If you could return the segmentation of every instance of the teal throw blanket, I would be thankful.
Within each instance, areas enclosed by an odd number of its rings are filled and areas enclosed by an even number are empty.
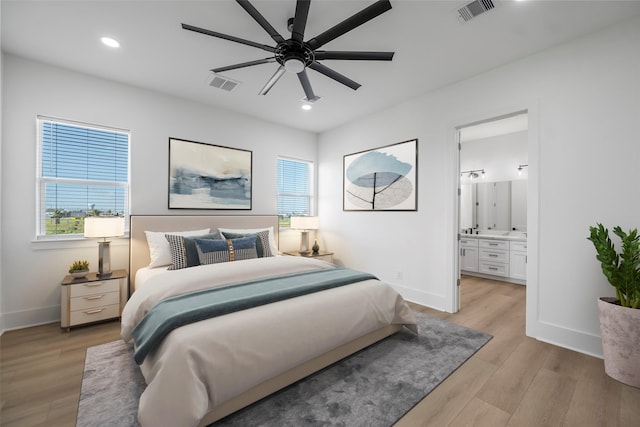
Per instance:
[[[377,279],[373,275],[346,268],[332,269],[278,276],[199,291],[170,298],[162,301],[149,311],[132,332],[135,343],[134,361],[141,365],[148,353],[161,343],[165,336],[178,327],[210,318],[275,302],[337,287],[370,279]]]

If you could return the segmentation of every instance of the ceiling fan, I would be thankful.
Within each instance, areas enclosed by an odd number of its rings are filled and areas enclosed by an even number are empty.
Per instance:
[[[305,101],[314,102],[319,98],[314,93],[305,69],[309,68],[351,88],[356,91],[361,85],[345,76],[318,62],[324,60],[364,60],[391,61],[395,52],[343,51],[327,51],[317,50],[322,46],[361,25],[391,9],[390,0],[379,0],[319,35],[304,42],[304,34],[311,0],[297,0],[296,4],[295,17],[288,19],[288,28],[291,33],[291,38],[285,40],[248,0],[236,0],[239,5],[267,32],[276,43],[275,47],[201,28],[182,23],[183,29],[231,41],[271,52],[272,56],[262,59],[212,69],[211,72],[217,73],[261,64],[277,62],[279,66],[277,70],[258,94],[265,95],[286,72],[296,73],[306,95]]]

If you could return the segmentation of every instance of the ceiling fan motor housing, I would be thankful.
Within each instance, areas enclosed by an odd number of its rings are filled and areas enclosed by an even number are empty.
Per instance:
[[[276,47],[275,56],[276,60],[280,65],[284,66],[287,71],[296,73],[296,74],[301,72],[314,61],[314,51],[305,43],[300,44],[290,39],[279,43]]]

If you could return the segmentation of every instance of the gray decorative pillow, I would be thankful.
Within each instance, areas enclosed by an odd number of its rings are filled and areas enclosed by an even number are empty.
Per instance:
[[[171,254],[172,263],[168,270],[175,270],[200,265],[200,262],[196,245],[195,239],[205,239],[210,240],[215,239],[223,241],[220,233],[216,231],[216,232],[199,236],[184,236],[168,234],[164,237],[168,240]]]
[[[256,236],[251,236],[242,238],[222,240],[200,239],[195,239],[196,246],[198,253],[200,264],[209,264],[250,259],[257,258],[256,243]]]

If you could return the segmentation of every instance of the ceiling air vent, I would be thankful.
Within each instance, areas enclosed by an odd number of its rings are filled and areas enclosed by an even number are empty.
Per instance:
[[[458,19],[463,22],[467,22],[481,14],[494,8],[495,6],[492,0],[476,0],[458,9]]]
[[[210,86],[224,90],[230,92],[234,90],[234,89],[241,83],[220,75],[213,74],[210,79],[209,84]]]

